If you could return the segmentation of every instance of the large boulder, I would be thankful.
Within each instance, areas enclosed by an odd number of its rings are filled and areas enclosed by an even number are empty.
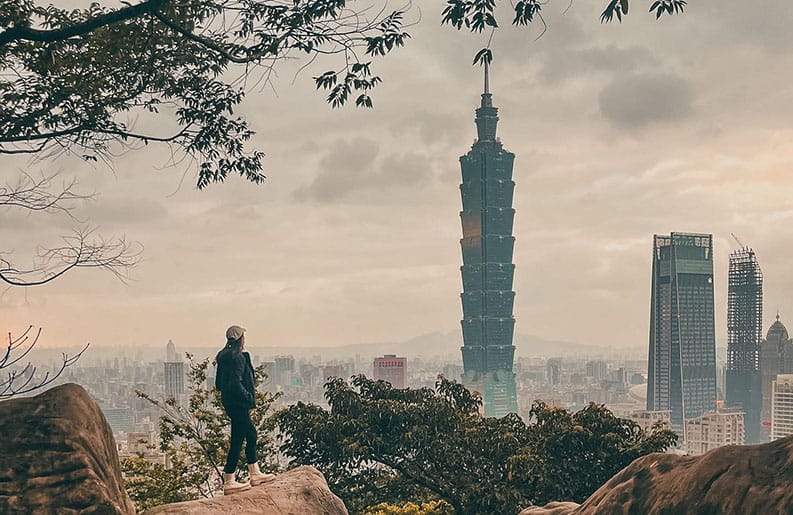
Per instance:
[[[302,466],[278,475],[275,480],[232,495],[170,504],[159,506],[146,511],[144,515],[207,515],[218,514],[251,515],[257,514],[276,515],[349,515],[343,502],[331,492],[322,474],[314,467]]]
[[[716,514],[793,514],[793,436],[760,445],[722,447],[697,457],[655,453],[637,459],[602,486],[581,505],[573,503],[551,503],[543,507],[534,507],[523,510],[520,515],[565,515],[679,513]]]
[[[85,514],[135,514],[134,506],[123,488],[120,464],[112,432],[99,407],[81,386],[66,383],[34,397],[12,399],[0,403],[0,501],[0,514],[23,513],[45,514],[50,513]]]

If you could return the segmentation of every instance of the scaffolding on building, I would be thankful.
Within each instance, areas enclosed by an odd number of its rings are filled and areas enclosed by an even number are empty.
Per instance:
[[[729,261],[727,326],[728,332],[725,403],[728,407],[739,407],[745,414],[745,434],[747,443],[760,443],[761,437],[762,389],[760,363],[760,347],[762,339],[763,293],[763,275],[756,256],[752,249],[743,245],[735,238],[742,248],[731,253]]]
[[[744,247],[731,253],[729,261],[727,326],[728,334],[727,370],[754,372],[759,370],[759,348],[762,337],[763,291],[763,275],[754,251],[748,247]]]

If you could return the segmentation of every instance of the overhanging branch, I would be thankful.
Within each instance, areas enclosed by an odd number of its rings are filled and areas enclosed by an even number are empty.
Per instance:
[[[19,41],[52,42],[65,40],[77,36],[84,35],[104,26],[138,17],[157,9],[167,1],[165,0],[147,0],[136,5],[125,7],[87,20],[81,23],[57,29],[47,30],[36,29],[26,26],[15,26],[0,33],[0,49],[13,42]]]

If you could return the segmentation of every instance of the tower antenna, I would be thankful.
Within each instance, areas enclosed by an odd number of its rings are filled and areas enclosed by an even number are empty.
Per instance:
[[[484,94],[489,94],[489,65],[487,60],[485,60],[484,63]]]

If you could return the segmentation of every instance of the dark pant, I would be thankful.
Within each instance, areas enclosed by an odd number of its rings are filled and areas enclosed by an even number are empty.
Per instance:
[[[226,473],[232,473],[236,470],[242,448],[243,440],[246,440],[246,459],[248,464],[252,464],[257,462],[256,450],[257,436],[256,430],[250,418],[249,410],[245,409],[234,408],[225,410],[231,420],[231,438],[230,447],[224,471]]]

